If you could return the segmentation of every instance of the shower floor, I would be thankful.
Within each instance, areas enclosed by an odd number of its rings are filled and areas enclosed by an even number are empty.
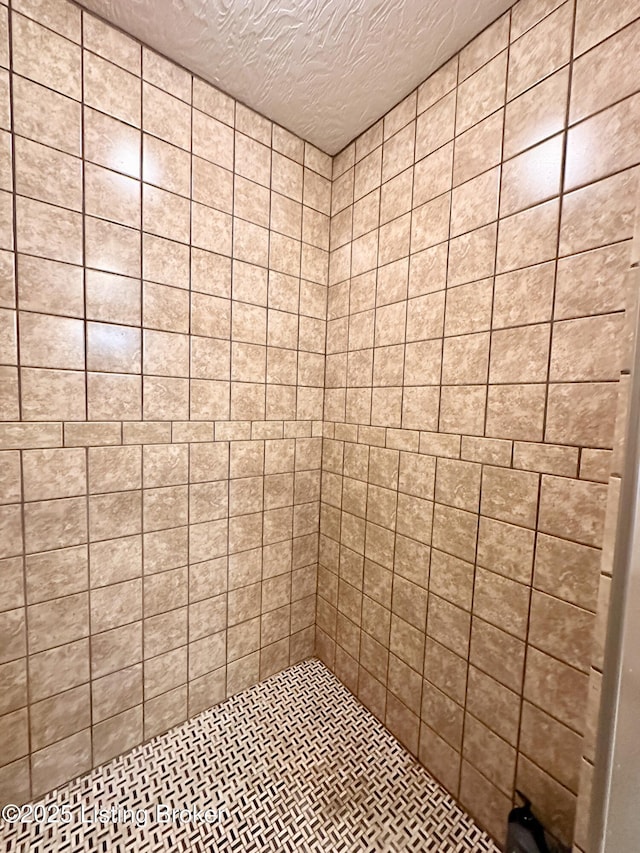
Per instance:
[[[372,851],[420,851],[498,853],[498,848],[409,754],[319,661],[311,660],[293,666],[42,798],[38,804],[68,806],[72,820],[65,825],[12,823],[0,825],[0,850],[36,853],[74,853],[85,850],[95,853],[154,853],[158,851],[233,851],[239,853],[274,851],[338,853]],[[173,809],[191,810],[190,814],[170,815]]]

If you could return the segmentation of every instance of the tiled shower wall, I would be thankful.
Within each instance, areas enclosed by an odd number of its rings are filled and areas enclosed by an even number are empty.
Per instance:
[[[319,655],[336,673],[493,835],[503,839],[514,786],[533,798],[537,812],[565,842],[571,842],[578,789],[607,496],[623,343],[625,291],[638,183],[640,112],[640,4],[614,0],[522,0],[334,159],[332,203],[317,631]]]
[[[0,2],[2,134],[0,521],[0,683],[0,795],[13,801],[31,798],[313,651],[323,404],[325,425],[317,647],[324,660],[491,832],[501,837],[515,779],[562,838],[571,838],[580,754],[593,758],[582,737],[589,665],[596,690],[600,659],[591,649],[609,472],[620,361],[625,277],[632,231],[639,123],[637,2],[523,0],[334,160],[332,204],[330,158],[78,8],[60,0]],[[325,388],[326,283],[330,277]]]
[[[26,801],[313,652],[319,505],[331,170],[331,158],[65,0],[17,0],[0,6],[1,229],[0,328],[0,730],[0,800]]]

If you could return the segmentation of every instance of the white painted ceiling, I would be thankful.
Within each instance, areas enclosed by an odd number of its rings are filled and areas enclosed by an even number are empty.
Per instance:
[[[511,5],[514,0],[81,0],[83,5],[137,38],[330,154],[337,153]]]

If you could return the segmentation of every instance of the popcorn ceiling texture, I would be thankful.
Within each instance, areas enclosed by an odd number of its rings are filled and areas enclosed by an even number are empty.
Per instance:
[[[331,154],[340,150],[511,4],[511,0],[290,0],[281,3],[270,0],[221,0],[172,2],[168,0],[83,0],[82,4],[229,93]]]
[[[495,838],[501,839],[516,782],[560,837],[572,840],[577,793],[588,789],[614,512],[604,509],[621,473],[621,440],[613,433],[621,369],[626,370],[625,294],[638,286],[629,270],[638,182],[638,2],[522,0],[334,159],[65,0],[0,2],[1,246],[0,319],[0,561],[3,583],[0,599],[0,799],[27,801],[315,651]],[[575,835],[583,844],[585,811]],[[595,654],[591,636],[600,610]]]

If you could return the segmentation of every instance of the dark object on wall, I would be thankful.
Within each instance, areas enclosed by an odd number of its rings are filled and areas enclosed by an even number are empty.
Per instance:
[[[530,800],[519,791],[515,791],[523,802],[525,806],[513,808],[509,814],[506,847],[506,853],[563,853],[566,849],[553,841],[545,830],[542,824],[533,814]]]

